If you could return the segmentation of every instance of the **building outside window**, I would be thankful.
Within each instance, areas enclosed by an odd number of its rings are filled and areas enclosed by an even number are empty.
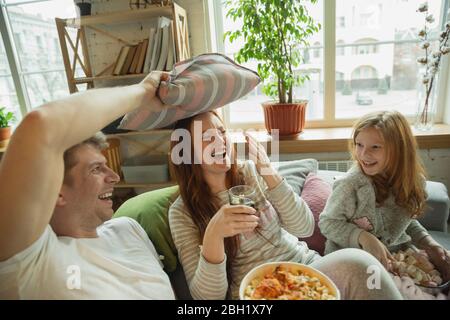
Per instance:
[[[308,74],[311,78],[300,87],[295,88],[295,98],[310,100],[307,109],[307,126],[317,127],[351,125],[355,119],[371,111],[395,109],[412,119],[416,111],[416,85],[419,73],[417,58],[424,54],[419,47],[418,30],[423,27],[423,14],[415,12],[423,0],[330,0],[324,1],[319,0],[314,6],[309,5],[308,9],[317,22],[321,23],[324,28],[309,39],[310,48],[299,48],[306,59],[296,71]],[[259,103],[271,99],[260,94],[238,101],[226,108],[226,118],[229,122],[230,127],[253,128],[263,127],[263,112]],[[436,19],[430,33],[435,41],[439,36],[437,32],[442,28],[444,7],[448,6],[448,0],[429,1],[429,9]],[[240,27],[240,21],[232,22],[225,16],[226,8],[219,7],[223,20],[223,31],[235,30]],[[232,58],[242,45],[235,42],[231,44],[225,42],[223,46],[225,53]],[[327,66],[323,57],[335,53],[335,72],[326,72]],[[373,102],[369,105],[361,105],[357,103],[357,95],[362,93],[370,95]],[[334,91],[324,87],[326,73],[335,84]],[[335,43],[324,42],[325,32],[334,32]],[[245,65],[256,71],[257,62],[253,61]],[[336,12],[332,18],[327,12]],[[387,86],[387,91],[377,89]]]
[[[69,95],[64,66],[61,53],[55,21],[55,17],[63,18],[74,17],[76,13],[74,2],[70,0],[33,1],[13,0],[0,0],[1,6],[5,8],[6,13],[5,22],[13,32],[12,36],[6,34],[1,36],[6,37],[14,44],[13,53],[16,56],[19,76],[22,80],[23,88],[20,88],[30,103],[24,109],[29,110],[50,101]],[[0,104],[11,106],[18,118],[22,117],[15,92],[17,88],[14,87],[11,76],[5,74],[0,76],[0,88],[10,88],[8,95],[3,93],[8,91],[1,90],[0,97]],[[6,54],[1,54],[0,59],[0,66],[9,64]]]

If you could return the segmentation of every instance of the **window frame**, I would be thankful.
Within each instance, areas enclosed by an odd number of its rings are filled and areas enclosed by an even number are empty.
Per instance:
[[[51,72],[65,72],[65,68],[52,68],[36,71],[24,71],[21,65],[19,54],[19,49],[16,44],[15,40],[14,32],[7,8],[10,7],[29,4],[50,2],[52,0],[25,0],[12,3],[6,3],[6,0],[0,0],[0,28],[6,53],[6,55],[18,100],[20,112],[17,116],[18,120],[25,116],[28,112],[32,110],[32,106],[25,79],[28,76],[38,74],[45,74]],[[20,39],[16,39],[17,41],[21,41]],[[44,48],[45,46],[45,40],[44,42]]]
[[[342,118],[336,119],[335,101],[336,103],[336,84],[335,76],[336,68],[336,30],[339,26],[336,26],[337,19],[336,12],[336,0],[322,0],[324,13],[323,30],[323,51],[324,94],[323,98],[324,104],[324,117],[320,120],[307,120],[305,128],[321,128],[348,127],[353,125],[355,118]],[[444,118],[444,114],[446,110],[450,113],[450,105],[444,105],[450,95],[446,90],[447,82],[450,81],[450,66],[448,55],[441,63],[440,72],[440,77],[437,89],[437,106],[436,123],[442,123]],[[224,53],[224,46],[220,39],[223,39],[223,6],[221,1],[214,1],[214,13],[213,17],[215,20],[215,38],[217,42],[216,46],[219,52]],[[225,122],[228,128],[233,129],[264,129],[264,123],[260,122],[234,123],[230,123],[230,106],[225,106],[222,110]],[[450,13],[449,6],[450,0],[441,0],[442,4],[441,16],[439,17],[441,24],[441,28],[445,25],[445,21],[450,18]],[[375,45],[398,43],[400,41],[378,41]],[[411,124],[414,120],[414,116],[406,116]],[[344,48],[354,44],[343,44]],[[310,45],[310,49],[314,46]],[[448,17],[445,13],[448,12]],[[448,75],[446,77],[441,75]]]

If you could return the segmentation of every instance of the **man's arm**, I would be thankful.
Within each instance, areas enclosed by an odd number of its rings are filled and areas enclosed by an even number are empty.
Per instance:
[[[6,260],[27,247],[39,238],[50,221],[63,180],[64,169],[63,158],[64,151],[74,145],[88,138],[122,115],[140,106],[147,106],[153,110],[159,110],[166,108],[155,95],[156,89],[159,84],[161,73],[154,72],[148,76],[139,84],[125,87],[90,90],[82,93],[72,95],[64,99],[46,104],[29,113],[23,120],[16,130],[10,141],[7,151],[0,164],[0,261]]]

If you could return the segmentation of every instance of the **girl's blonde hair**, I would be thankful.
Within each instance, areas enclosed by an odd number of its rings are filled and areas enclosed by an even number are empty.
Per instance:
[[[413,135],[409,124],[404,116],[400,113],[396,111],[383,111],[368,114],[359,119],[353,128],[352,139],[350,143],[350,148],[353,160],[357,160],[355,148],[356,144],[356,138],[362,130],[373,127],[381,132],[384,142],[384,148],[386,155],[384,173],[368,177],[372,179],[375,188],[376,200],[379,205],[383,204],[391,191],[395,199],[396,204],[408,210],[411,217],[416,217],[422,214],[425,209],[426,192],[425,191],[425,179],[426,175],[424,167],[417,153],[417,143]]]

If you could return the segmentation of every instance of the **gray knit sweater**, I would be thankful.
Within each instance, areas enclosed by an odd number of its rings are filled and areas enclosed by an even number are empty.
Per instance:
[[[345,176],[334,182],[332,194],[328,200],[325,208],[320,217],[319,226],[322,233],[327,239],[325,254],[344,248],[360,248],[358,240],[361,232],[365,230],[373,234],[392,251],[410,243],[416,244],[421,239],[429,233],[423,228],[417,220],[410,218],[405,209],[397,205],[392,195],[386,199],[382,206],[376,207],[375,191],[371,181],[366,175],[362,173],[358,166],[353,166]]]

